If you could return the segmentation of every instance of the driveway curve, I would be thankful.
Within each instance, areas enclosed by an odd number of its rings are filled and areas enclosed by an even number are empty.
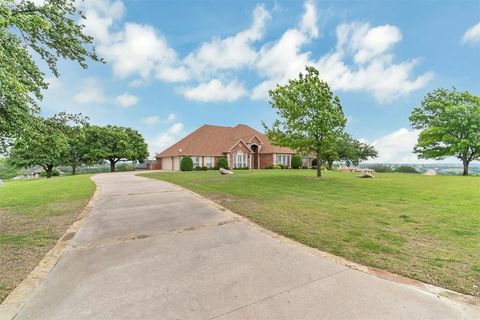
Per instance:
[[[86,222],[73,238],[60,260],[14,319],[243,319],[480,319],[480,309],[476,306],[441,297],[409,285],[389,281],[347,267],[282,240],[277,239],[190,192],[168,183],[136,176],[132,173],[98,174],[93,179],[103,191]]]

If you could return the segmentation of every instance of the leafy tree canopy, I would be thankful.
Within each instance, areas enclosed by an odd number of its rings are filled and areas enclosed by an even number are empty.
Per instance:
[[[319,72],[314,67],[306,66],[306,74],[300,74],[298,79],[292,79],[285,85],[269,91],[272,106],[281,119],[275,121],[271,127],[264,125],[267,134],[274,144],[281,146],[287,146],[303,152],[315,152],[318,164],[322,162],[322,150],[335,140],[335,136],[343,132],[346,121],[339,98],[333,94],[328,84],[319,78]],[[321,167],[317,165],[317,176],[321,177]]]
[[[53,168],[63,163],[65,153],[68,151],[68,144],[66,136],[60,131],[56,125],[56,120],[53,118],[46,119],[37,117],[32,120],[35,129],[25,131],[21,136],[16,139],[10,153],[9,162],[16,167],[22,167],[26,168],[36,166],[40,166],[46,171],[47,179],[51,177]]]
[[[114,173],[116,163],[120,161],[138,161],[142,163],[148,156],[148,148],[142,135],[136,130],[126,127],[121,127],[108,125],[104,127],[96,126],[89,126],[85,131],[86,137],[86,143],[88,146],[88,153],[85,158],[92,162],[100,162],[105,160],[109,161],[111,170]]]
[[[426,159],[444,159],[448,157],[456,157],[462,161],[464,168],[463,175],[468,175],[468,171],[469,165],[472,161],[480,159],[480,97],[473,95],[466,91],[462,92],[455,89],[450,90],[446,89],[437,89],[432,92],[427,94],[422,101],[420,106],[414,108],[411,114],[410,119],[412,125],[415,129],[422,130],[419,135],[418,142],[413,151],[421,158]]]
[[[92,38],[83,34],[83,26],[77,22],[81,15],[76,6],[76,0],[46,0],[40,5],[28,0],[0,0],[0,138],[3,147],[15,136],[29,130],[36,121],[34,117],[39,111],[38,100],[42,100],[42,89],[47,89],[48,85],[44,78],[45,74],[40,70],[31,54],[33,52],[44,61],[52,73],[58,77],[57,61],[61,58],[76,61],[83,67],[87,67],[86,59],[90,58],[96,61],[100,60],[91,46]]]

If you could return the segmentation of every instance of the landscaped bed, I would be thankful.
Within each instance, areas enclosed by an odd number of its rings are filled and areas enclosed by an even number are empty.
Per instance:
[[[380,268],[425,282],[475,296],[480,296],[480,177],[423,176],[414,174],[376,174],[374,179],[359,179],[350,173],[326,172],[322,178],[317,179],[313,170],[251,170],[247,171],[236,171],[234,175],[221,176],[217,171],[199,172],[166,172],[141,174],[147,177],[169,181],[197,192],[269,229],[310,246],[363,264]]]
[[[45,179],[26,180],[6,182],[0,189],[0,303],[4,300],[7,296],[35,267],[42,258],[63,234],[71,223],[76,220],[79,213],[88,202],[95,190],[95,184],[89,179],[91,175],[74,176]]]

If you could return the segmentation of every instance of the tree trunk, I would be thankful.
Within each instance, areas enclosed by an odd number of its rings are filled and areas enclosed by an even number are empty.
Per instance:
[[[52,177],[53,165],[49,165],[48,164],[47,169],[46,171],[47,179]]]
[[[317,175],[315,176],[320,177],[321,177],[321,157],[320,150],[317,150]]]
[[[73,161],[72,166],[72,170],[71,174],[74,175],[76,175],[76,168],[77,164],[76,161]]]
[[[334,161],[330,160],[327,162],[328,166],[328,170],[332,171],[330,170],[332,170],[333,162]]]
[[[469,174],[469,161],[465,160],[463,160],[463,168],[464,166],[463,172],[463,176],[468,176]]]
[[[111,172],[115,172],[115,164],[116,164],[114,160],[109,160],[110,162],[110,166]]]

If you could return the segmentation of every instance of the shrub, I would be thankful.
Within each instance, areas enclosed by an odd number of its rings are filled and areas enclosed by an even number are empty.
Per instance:
[[[392,167],[386,165],[380,164],[372,164],[374,165],[369,165],[368,168],[371,169],[375,170],[377,172],[382,173],[386,173],[393,172],[393,171]]]
[[[199,166],[197,166],[192,169],[195,171],[200,171],[201,169],[201,167]]]
[[[281,165],[274,165],[273,164],[272,169],[283,169]]]
[[[227,158],[220,158],[218,162],[218,168],[221,168],[228,169],[228,162]]]
[[[190,156],[186,156],[181,159],[180,167],[181,171],[192,171],[193,169],[193,161],[191,157]]]
[[[271,166],[268,166],[264,169],[273,169],[273,165],[269,165]]]
[[[237,167],[239,168],[234,168],[234,170],[249,170],[249,168],[247,167]]]
[[[119,172],[122,171],[133,171],[135,170],[135,166],[133,164],[125,163],[120,163],[122,164],[117,165],[115,169],[115,170]]]
[[[298,168],[302,167],[303,162],[301,156],[299,155],[294,155],[291,160],[291,167],[295,169],[300,169]]]
[[[52,170],[52,176],[60,176],[60,171],[58,169],[54,168]],[[46,171],[42,171],[40,174],[41,177],[46,177],[47,175]]]
[[[303,164],[302,169],[308,169],[310,168],[306,165],[304,165]]]
[[[395,167],[395,172],[402,173],[413,173],[418,174],[419,172],[415,167],[406,165],[402,165],[396,168]]]
[[[203,171],[207,171],[208,169],[208,167],[206,166],[202,166],[201,169]]]
[[[311,169],[312,168],[313,169],[317,169],[317,166],[316,165],[312,165]]]

